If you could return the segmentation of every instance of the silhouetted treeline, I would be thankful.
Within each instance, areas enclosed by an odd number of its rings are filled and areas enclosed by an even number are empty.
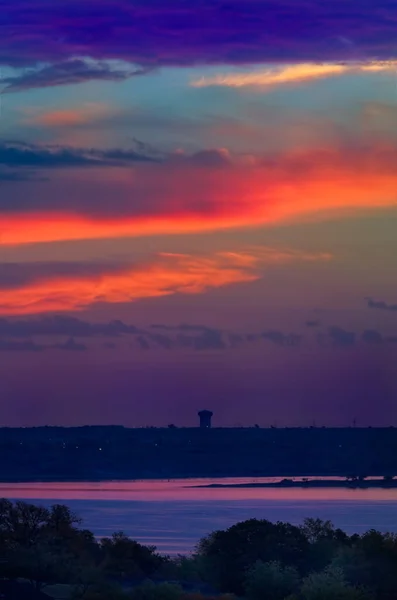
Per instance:
[[[63,598],[90,600],[202,600],[213,597],[243,598],[247,600],[393,600],[397,597],[397,535],[369,531],[362,535],[348,535],[327,521],[308,519],[300,526],[254,519],[239,523],[226,530],[213,532],[199,542],[192,556],[172,558],[160,555],[154,547],[145,546],[120,533],[98,541],[90,531],[81,528],[79,519],[64,505],[55,505],[48,509],[22,502],[0,501],[0,577],[15,581],[29,581],[35,589],[56,597],[61,585]]]
[[[103,426],[72,428],[51,427],[29,428],[4,428],[0,430],[0,477],[3,481],[54,480],[82,480],[190,477],[334,475],[363,477],[372,475],[389,476],[397,475],[397,428],[254,428],[217,428],[206,430],[195,428],[145,428],[133,429]]]

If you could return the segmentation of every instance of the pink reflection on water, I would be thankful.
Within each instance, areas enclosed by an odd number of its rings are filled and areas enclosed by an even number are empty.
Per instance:
[[[258,488],[246,487],[222,488],[196,487],[214,484],[243,484],[277,482],[280,478],[226,478],[221,480],[215,479],[146,480],[138,481],[69,482],[0,483],[0,497],[19,499],[42,500],[117,500],[124,501],[129,500],[152,501],[210,501],[219,500],[223,501],[252,500],[284,500],[313,501],[317,500],[388,501],[397,501],[397,489],[348,489],[343,487],[337,488]]]

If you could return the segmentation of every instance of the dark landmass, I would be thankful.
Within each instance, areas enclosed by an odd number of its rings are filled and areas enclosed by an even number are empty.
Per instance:
[[[26,428],[0,428],[0,480],[5,482],[28,481],[88,481],[157,478],[229,477],[260,477],[339,476],[344,477],[397,476],[397,428],[214,428],[210,429],[190,428],[126,428],[119,426],[89,426],[74,428],[50,427]]]
[[[191,486],[197,488],[339,488],[360,489],[375,488],[384,489],[397,488],[397,480],[386,477],[385,479],[367,479],[343,480],[339,479],[327,480],[315,480],[303,481],[288,479],[283,479],[279,481],[272,482],[250,483],[220,483],[203,485]]]

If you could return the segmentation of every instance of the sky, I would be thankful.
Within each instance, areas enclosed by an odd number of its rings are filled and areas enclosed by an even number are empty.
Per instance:
[[[212,409],[214,426],[388,426],[397,424],[397,58],[395,9],[391,0],[274,0],[0,0],[0,380],[0,424],[10,426],[117,424],[128,426],[197,426],[199,409]]]

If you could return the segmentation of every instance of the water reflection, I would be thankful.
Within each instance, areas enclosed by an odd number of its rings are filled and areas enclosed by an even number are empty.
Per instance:
[[[156,545],[160,551],[172,554],[190,552],[201,537],[213,530],[227,527],[238,521],[254,517],[301,523],[304,518],[309,516],[330,519],[338,526],[351,533],[374,528],[384,531],[397,531],[397,489],[355,489],[335,488],[329,489],[227,488],[202,488],[194,486],[220,482],[219,480],[198,479],[192,480],[86,482],[76,483],[38,483],[0,484],[0,496],[15,499],[23,499],[49,505],[55,502],[65,502],[83,518],[85,527],[93,530],[97,536],[106,536],[121,529],[141,542]],[[245,483],[265,481],[270,479],[222,479],[222,483]]]

